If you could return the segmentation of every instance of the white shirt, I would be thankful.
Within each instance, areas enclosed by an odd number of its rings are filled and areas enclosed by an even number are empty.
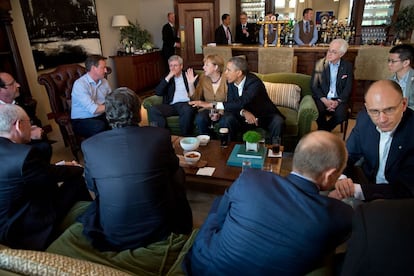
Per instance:
[[[376,183],[379,184],[388,184],[388,182],[385,177],[385,166],[387,161],[391,143],[393,137],[394,131],[383,132],[381,131],[377,128],[377,130],[380,134],[379,153],[379,165],[376,177]]]

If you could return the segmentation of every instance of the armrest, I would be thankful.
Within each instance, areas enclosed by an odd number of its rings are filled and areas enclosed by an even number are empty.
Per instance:
[[[304,135],[310,132],[311,130],[312,125],[312,121],[315,121],[318,117],[318,111],[315,103],[311,95],[305,95],[300,102],[298,113],[298,137],[299,139]]]
[[[157,95],[153,95],[153,96],[148,97],[144,99],[143,103],[143,107],[148,110],[151,106],[156,105],[162,104],[162,97]]]

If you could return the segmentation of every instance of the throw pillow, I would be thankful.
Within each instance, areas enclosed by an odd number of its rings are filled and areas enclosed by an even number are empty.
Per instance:
[[[277,106],[281,106],[297,110],[299,109],[299,105],[301,94],[301,89],[298,85],[294,84],[264,82],[267,92],[270,98]]]

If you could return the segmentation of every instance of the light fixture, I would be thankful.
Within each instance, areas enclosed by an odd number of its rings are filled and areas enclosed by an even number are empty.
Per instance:
[[[333,2],[339,2],[339,0],[333,0]]]
[[[114,15],[112,19],[112,27],[124,27],[129,26],[129,22],[126,16],[124,15]]]
[[[299,3],[304,3],[306,1],[304,0],[299,0]]]

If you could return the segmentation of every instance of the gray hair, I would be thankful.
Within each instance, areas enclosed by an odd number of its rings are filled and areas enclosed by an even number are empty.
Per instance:
[[[333,43],[339,43],[340,45],[339,51],[345,54],[347,51],[349,46],[347,41],[343,39],[339,38],[337,39],[335,39],[330,42]]]
[[[229,59],[228,62],[232,62],[235,67],[239,70],[242,71],[243,75],[247,75],[248,71],[248,65],[246,59],[242,57],[236,56]]]
[[[168,64],[173,61],[177,60],[181,66],[183,64],[183,60],[182,57],[181,57],[177,55],[172,55],[168,60]]]
[[[24,110],[19,106],[14,104],[0,104],[0,134],[9,134],[13,126],[16,122],[17,121],[24,118],[26,114]]]
[[[293,158],[293,170],[303,175],[307,175],[313,179],[318,179],[322,174],[324,172],[330,169],[334,168],[341,172],[345,167],[347,160],[347,153],[344,141],[332,133],[325,131],[315,131],[308,134],[301,139],[296,147]]]
[[[141,101],[137,94],[132,90],[126,87],[121,87],[116,89],[107,96],[105,100],[106,117],[110,126],[113,128],[120,128],[128,126],[136,126],[140,123],[141,119]]]

